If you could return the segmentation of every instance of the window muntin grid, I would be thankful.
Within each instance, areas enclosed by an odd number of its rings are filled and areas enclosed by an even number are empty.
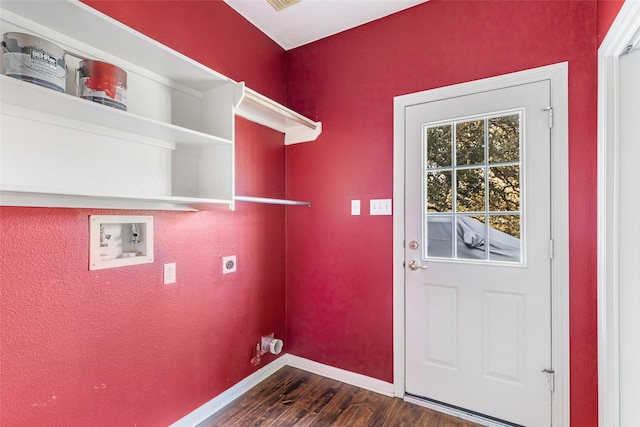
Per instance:
[[[424,245],[424,258],[523,263],[522,229],[522,170],[523,154],[522,109],[423,125],[423,179]]]

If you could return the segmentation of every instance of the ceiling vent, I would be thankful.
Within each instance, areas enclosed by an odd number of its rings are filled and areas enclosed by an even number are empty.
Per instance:
[[[276,11],[280,11],[301,1],[302,0],[267,0],[267,1]]]

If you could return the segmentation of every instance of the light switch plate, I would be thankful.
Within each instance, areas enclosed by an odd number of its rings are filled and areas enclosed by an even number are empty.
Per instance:
[[[351,215],[360,215],[360,200],[351,200]]]
[[[392,215],[392,199],[370,199],[370,215]]]
[[[236,256],[234,255],[232,256],[227,256],[222,258],[222,268],[223,274],[226,274],[231,273],[236,271],[237,265],[236,260]]]

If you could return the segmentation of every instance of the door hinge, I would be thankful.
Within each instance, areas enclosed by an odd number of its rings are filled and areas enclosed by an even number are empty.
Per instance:
[[[552,369],[544,369],[540,372],[547,374],[547,381],[549,385],[551,393],[555,391],[555,371]]]
[[[552,128],[553,126],[553,107],[550,106],[543,109],[543,111],[548,111],[548,117],[549,123],[548,121],[549,128]]]
[[[552,259],[554,258],[554,240],[550,240],[549,243],[549,258]]]

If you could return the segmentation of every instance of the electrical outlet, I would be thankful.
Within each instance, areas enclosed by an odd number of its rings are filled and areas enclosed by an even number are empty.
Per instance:
[[[176,282],[176,264],[174,263],[166,263],[168,264],[164,264],[164,284],[171,284]]]
[[[232,256],[227,256],[222,258],[222,268],[223,274],[227,274],[230,273],[235,272],[237,267],[236,260],[236,256],[234,255]]]

